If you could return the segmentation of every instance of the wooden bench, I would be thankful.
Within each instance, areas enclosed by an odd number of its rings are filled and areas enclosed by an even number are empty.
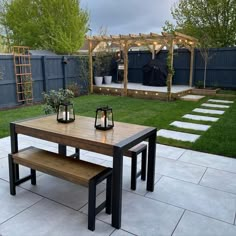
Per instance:
[[[10,184],[10,191],[11,195],[16,195],[16,186],[28,180],[31,180],[31,184],[36,185],[36,170],[61,178],[74,183],[83,185],[88,186],[88,229],[93,231],[95,228],[95,218],[98,213],[106,207],[106,213],[111,214],[111,193],[112,173],[112,169],[95,164],[84,161],[63,156],[58,154],[43,150],[33,147],[29,147],[18,152],[14,154],[9,154],[9,162]],[[97,207],[96,206],[96,185],[103,181],[105,179],[107,180],[106,191],[106,200]],[[16,163],[30,168],[30,175],[27,176],[16,181],[16,176],[15,167]]]
[[[130,149],[126,152],[123,154],[126,156],[131,157],[131,188],[132,190],[136,190],[136,187],[137,179],[141,174],[141,180],[145,181],[146,179],[146,172],[147,154],[147,145],[142,143],[140,143]],[[141,156],[141,170],[137,171],[137,158],[140,153],[142,153]]]

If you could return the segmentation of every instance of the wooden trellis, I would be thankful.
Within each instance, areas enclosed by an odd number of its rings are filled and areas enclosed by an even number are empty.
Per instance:
[[[14,46],[13,49],[14,63],[15,77],[16,81],[16,85],[17,101],[19,102],[32,103],[33,101],[33,86],[31,68],[31,62],[30,58],[29,47],[19,46]]]
[[[192,86],[193,71],[193,67],[194,49],[198,41],[197,39],[187,35],[176,32],[170,33],[172,34],[166,33],[158,34],[154,33],[146,34],[137,34],[121,35],[99,36],[87,36],[86,38],[89,43],[89,65],[90,87],[90,92],[93,92],[93,66],[92,55],[94,50],[101,42],[110,43],[114,44],[119,46],[123,52],[124,58],[124,84],[123,95],[127,95],[128,75],[128,51],[131,47],[144,45],[148,47],[152,54],[152,58],[154,59],[156,54],[165,46],[168,50],[169,54],[169,60],[170,64],[168,65],[169,69],[167,80],[167,88],[168,100],[172,99],[171,98],[171,91],[173,72],[173,57],[174,45],[179,45],[183,46],[189,50],[191,54],[190,61],[190,68],[189,85]]]

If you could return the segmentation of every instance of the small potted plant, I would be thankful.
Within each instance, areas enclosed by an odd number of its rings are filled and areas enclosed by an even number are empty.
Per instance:
[[[104,56],[103,62],[104,66],[104,73],[105,71],[104,80],[105,84],[111,84],[112,81],[111,70],[113,54],[109,52]]]
[[[104,53],[100,51],[98,51],[95,55],[94,60],[94,64],[93,62],[94,68],[94,79],[95,85],[99,86],[102,85],[103,81],[104,69],[103,59],[104,57]]]
[[[45,105],[44,103],[43,109],[45,113],[46,114],[57,113],[59,105],[63,103],[70,103],[71,98],[75,97],[74,96],[74,94],[71,90],[67,89],[62,89],[62,88],[57,91],[55,90],[50,90],[49,93],[45,93],[45,92],[42,93],[44,100]]]

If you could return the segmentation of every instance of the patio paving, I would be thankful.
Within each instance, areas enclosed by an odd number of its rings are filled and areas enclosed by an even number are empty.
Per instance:
[[[123,189],[122,220],[121,230],[117,230],[110,226],[111,217],[102,211],[97,217],[95,232],[87,231],[87,188],[38,172],[37,185],[33,186],[28,182],[17,187],[17,193],[14,197],[9,194],[8,169],[8,163],[7,156],[10,151],[10,140],[8,136],[0,140],[0,236],[20,236],[73,235],[85,236],[89,235],[118,236],[146,235],[154,236],[158,235],[165,236],[216,236],[231,236],[236,235],[235,215],[236,211],[236,159],[157,144],[155,192],[146,192],[145,183],[138,178],[136,191],[130,190],[130,158],[124,158]],[[21,148],[32,145],[57,152],[57,144],[43,141],[20,135],[19,142]],[[112,163],[110,157],[82,150],[83,159],[110,167]],[[98,187],[97,203],[105,198],[105,186],[102,182]],[[20,168],[23,174],[28,172],[27,168]],[[67,152],[71,153],[75,150],[71,148]]]
[[[200,106],[206,107],[219,108],[228,108],[231,106],[226,105],[222,105],[209,103],[204,103]]]

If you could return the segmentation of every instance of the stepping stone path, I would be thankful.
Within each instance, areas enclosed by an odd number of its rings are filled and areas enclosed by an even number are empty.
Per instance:
[[[220,114],[218,115],[224,114],[224,111],[218,110],[216,110],[206,109],[197,108],[192,111],[200,113],[203,113],[207,114],[205,113],[212,114]]]
[[[183,141],[194,142],[201,136],[199,135],[182,132],[173,131],[171,130],[162,129],[157,132],[157,136]],[[210,127],[210,125],[197,124],[189,122],[175,121],[170,124],[170,125],[181,128],[188,129],[204,131],[208,130]],[[222,100],[214,99],[210,99],[206,102],[210,102],[208,103],[204,103],[200,106],[206,107],[213,108],[230,108],[229,104],[235,103],[233,102],[235,101]],[[201,121],[207,121],[216,122],[219,118],[208,116],[195,115],[189,114],[187,114],[182,117],[192,120]],[[206,114],[217,114],[222,115],[226,111],[222,110],[217,110],[209,109],[197,108],[192,111],[195,112]],[[192,98],[191,95],[186,95],[186,100]],[[223,104],[228,104],[226,105],[221,105]],[[212,103],[216,103],[217,104],[212,104]]]
[[[160,136],[166,138],[174,139],[182,141],[195,142],[200,136],[201,135],[192,134],[181,132],[174,131],[162,129],[157,132],[157,136]]]
[[[187,114],[183,116],[183,118],[192,119],[192,120],[205,121],[209,121],[214,122],[218,121],[219,118],[212,117],[206,116],[204,116],[196,115]]]
[[[208,102],[221,103],[230,104],[234,103],[234,101],[222,100],[209,99]]]
[[[209,129],[210,127],[209,125],[205,125],[192,123],[187,122],[175,121],[170,124],[170,125],[181,128],[190,129],[202,131],[205,131]]]
[[[228,108],[231,106],[226,105],[212,104],[208,103],[204,103],[200,106],[208,107],[219,108]]]

